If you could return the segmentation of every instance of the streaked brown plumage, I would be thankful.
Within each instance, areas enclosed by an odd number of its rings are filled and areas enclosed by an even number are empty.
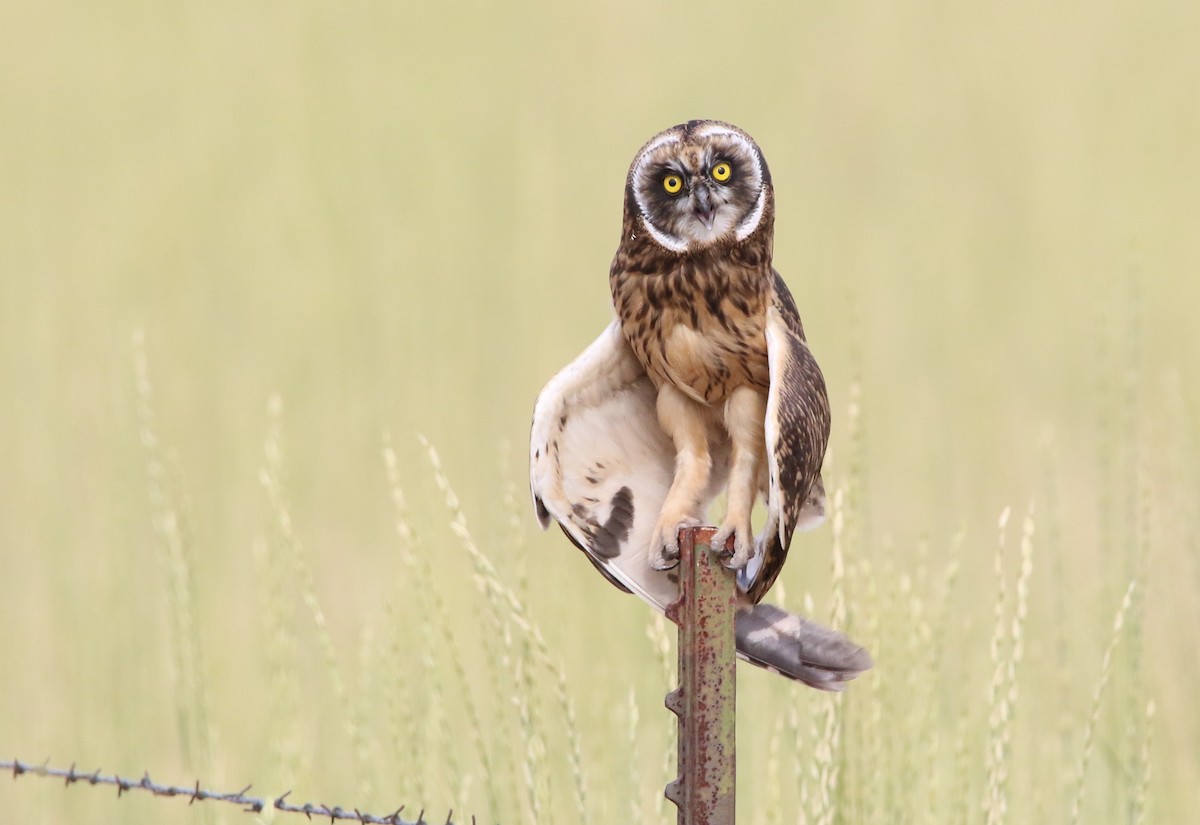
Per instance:
[[[711,254],[680,257],[673,267],[658,275],[627,268],[626,255],[619,250],[610,278],[615,310],[635,354],[657,385],[673,380],[691,395],[709,404],[722,403],[735,386],[751,385],[766,393],[769,382],[764,324],[771,288],[769,268],[742,266]],[[688,359],[689,352],[671,352],[665,343],[677,327],[693,330],[706,340],[709,350],[707,358]]]
[[[829,410],[823,378],[807,345],[794,301],[772,264],[774,198],[769,171],[755,142],[739,129],[717,121],[692,121],[656,135],[637,153],[627,176],[622,236],[609,273],[616,319],[598,340],[548,384],[538,398],[531,437],[531,485],[540,520],[547,525],[552,515],[609,579],[661,609],[674,598],[679,528],[705,520],[710,502],[722,489],[728,493],[727,512],[713,543],[732,546],[728,564],[737,570],[745,608],[738,621],[739,651],[752,661],[818,687],[835,690],[870,665],[870,656],[841,635],[759,602],[777,578],[794,530],[815,526],[823,517],[824,494],[819,473],[829,432]],[[767,500],[767,525],[756,541],[749,519],[759,494]]]

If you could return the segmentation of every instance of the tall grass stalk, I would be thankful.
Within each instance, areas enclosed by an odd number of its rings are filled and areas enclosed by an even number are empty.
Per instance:
[[[1006,669],[1006,611],[1007,589],[1004,562],[1007,527],[1011,510],[1006,506],[999,516],[999,539],[994,557],[994,571],[997,582],[997,595],[994,610],[994,622],[990,648],[993,675],[988,687],[989,733],[985,759],[988,779],[983,804],[987,825],[995,825],[1002,821],[1006,812],[1005,783],[1005,756],[1004,752],[1008,710],[1004,689]]]
[[[814,737],[814,766],[816,782],[816,807],[812,819],[816,825],[831,825],[838,814],[839,798],[839,780],[841,764],[841,711],[843,696],[836,694],[825,697],[818,715],[820,722],[819,734]],[[832,535],[831,624],[835,629],[845,627],[847,615],[845,591],[845,562],[843,552],[843,542],[845,523],[845,489],[839,486],[833,498]]]
[[[968,732],[971,722],[970,703],[963,703],[956,720],[954,735],[953,760],[952,768],[954,781],[953,786],[955,804],[951,808],[951,814],[947,821],[961,823],[973,821],[972,810],[972,788],[970,773],[972,761],[968,746]]]
[[[388,736],[394,768],[391,772],[394,791],[399,799],[426,799],[422,766],[417,756],[422,733],[417,721],[426,717],[421,705],[422,701],[417,695],[419,683],[423,694],[424,679],[415,680],[404,664],[410,653],[409,644],[423,645],[420,634],[410,642],[404,631],[406,624],[394,599],[386,599],[384,606],[384,614],[388,633],[388,651],[382,664],[386,669],[386,683],[391,688],[384,691]]]
[[[516,674],[518,651],[513,625],[495,594],[490,592],[481,603],[485,618],[495,637],[503,641],[499,655],[488,655],[491,683],[497,691],[512,692],[509,709],[517,709],[517,719],[520,720],[520,704],[530,702],[518,689],[519,680]],[[506,564],[512,571],[515,595],[522,604],[529,604],[528,554],[525,539],[524,509],[521,505],[515,485],[510,481],[505,484],[504,509],[508,519],[509,534]],[[516,741],[513,716],[505,712],[498,723],[499,737],[506,742]],[[504,775],[500,777],[501,786],[516,789],[515,764],[510,760],[500,760]]]
[[[373,794],[371,777],[369,748],[348,690],[339,668],[336,652],[325,614],[317,597],[314,574],[306,559],[303,547],[295,531],[293,519],[283,490],[284,478],[282,425],[283,401],[276,393],[268,400],[268,428],[264,448],[264,464],[260,471],[260,481],[267,494],[279,532],[279,538],[303,600],[312,620],[316,638],[351,747],[359,781],[358,790],[362,797],[369,800]]]
[[[775,715],[767,745],[766,766],[765,773],[768,791],[765,805],[758,809],[756,822],[776,825],[781,822],[783,809],[782,786],[780,775],[780,754],[781,742],[787,717],[781,713]]]
[[[495,576],[494,566],[472,542],[468,550],[474,568],[473,579],[486,604],[485,614],[493,630],[500,628],[499,637],[504,640],[505,656],[513,662],[513,678],[511,682],[519,720],[526,744],[522,766],[522,776],[528,815],[536,822],[550,804],[549,787],[546,777],[546,746],[541,731],[543,715],[535,703],[539,694],[533,671],[533,642],[528,633],[522,634],[522,643],[518,648],[508,622],[500,616],[515,616],[511,601],[504,597],[512,595]],[[440,467],[440,460],[430,444],[421,436],[420,441],[434,465],[435,478],[454,516],[461,515],[465,527],[465,516]],[[394,469],[395,456],[393,451],[388,460]],[[457,530],[456,534],[462,542],[462,535]],[[493,573],[489,579],[488,569]]]
[[[434,447],[423,436],[420,440],[426,450],[439,488],[452,515],[451,528],[468,554],[476,570],[476,585],[484,592],[492,592],[508,605],[513,621],[533,643],[533,649],[538,660],[554,678],[554,687],[564,721],[568,747],[568,759],[574,781],[574,799],[578,821],[585,825],[590,819],[587,806],[587,784],[583,764],[582,749],[573,701],[567,687],[565,670],[552,657],[540,628],[512,590],[500,580],[493,563],[479,548],[472,536],[458,498],[442,468],[440,459]]]
[[[525,633],[518,647],[510,611],[503,602],[499,592],[483,583],[482,588],[485,595],[486,615],[489,623],[503,641],[502,657],[489,657],[497,671],[493,673],[494,685],[506,684],[511,687],[517,718],[527,745],[522,773],[528,800],[531,804],[536,794],[533,776],[541,774],[534,770],[532,744],[538,744],[544,762],[544,742],[534,729],[534,714],[532,702],[533,670],[532,642]],[[515,582],[513,589],[519,604],[529,604],[529,572],[525,539],[525,519],[528,505],[521,506],[515,484],[510,479],[505,485],[504,507],[508,517],[509,537],[507,563],[511,568]],[[509,467],[510,443],[506,440],[501,445],[501,465],[506,471]],[[510,727],[504,727],[505,737],[509,742],[514,739]],[[481,569],[476,565],[475,578],[478,587]],[[542,798],[548,795],[547,786],[542,782]],[[515,775],[509,785],[516,788]],[[510,775],[514,766],[509,765]]]
[[[1137,753],[1137,780],[1130,819],[1131,825],[1141,825],[1146,821],[1150,783],[1152,774],[1152,763],[1153,727],[1156,708],[1155,701],[1152,699],[1147,701],[1142,729],[1143,733]]]
[[[865,437],[863,420],[862,383],[855,379],[850,385],[845,421],[848,456],[845,481],[846,499],[844,503],[848,520],[845,541],[851,552],[858,553],[863,530],[866,520],[866,498],[864,494],[866,475]]]
[[[417,758],[424,749],[425,726],[419,722],[440,714],[433,691],[425,687],[436,680],[432,651],[433,639],[430,612],[422,606],[408,612],[416,612],[420,630],[406,638],[404,631],[410,624],[401,613],[399,599],[387,598],[385,602],[385,614],[390,634],[390,656],[386,657],[390,690],[386,691],[390,736],[401,798],[426,799],[432,760]],[[404,556],[412,552],[413,534],[407,516],[407,505],[401,489],[393,485],[394,524],[400,539],[400,552],[404,570],[415,569],[415,562]],[[403,665],[415,646],[422,677],[415,680]],[[397,590],[406,590],[407,577],[398,583]]]
[[[536,705],[535,692],[533,645],[528,633],[521,633],[520,645],[517,645],[509,610],[504,609],[497,589],[488,587],[484,584],[490,612],[499,622],[502,615],[506,617],[502,622],[506,657],[510,662],[517,715],[526,743],[525,759],[522,764],[522,773],[531,812],[539,808],[548,797],[548,784],[542,779],[534,779],[544,775],[545,755],[545,743],[537,729],[539,719],[544,718],[544,712]],[[528,602],[528,570],[522,555],[515,563],[517,601],[523,605]],[[519,554],[521,545],[516,543],[513,548]]]
[[[1132,503],[1131,507],[1134,517],[1131,528],[1133,534],[1129,552],[1128,570],[1132,581],[1148,583],[1148,570],[1152,541],[1152,529],[1154,513],[1154,495],[1145,456],[1140,456],[1133,478]],[[1123,707],[1139,707],[1146,701],[1147,689],[1145,667],[1145,633],[1148,585],[1134,590],[1127,620],[1127,645],[1123,669],[1124,689],[1120,702]],[[1149,735],[1147,716],[1139,713],[1130,713],[1125,720],[1125,750],[1130,761],[1130,780],[1121,788],[1125,793],[1125,806],[1131,823],[1137,815],[1140,774],[1139,755],[1141,746]]]
[[[186,529],[185,506],[173,493],[156,424],[144,333],[139,329],[133,335],[134,372],[141,440],[146,456],[146,471],[154,530],[158,540],[160,566],[166,579],[171,630],[169,643],[173,651],[177,725],[185,764],[190,771],[211,776],[213,772],[214,735],[210,724],[203,652],[196,609],[194,552]],[[206,811],[206,821],[213,821],[213,813]]]
[[[944,671],[947,631],[951,621],[950,606],[951,595],[955,592],[961,566],[962,549],[966,536],[965,528],[961,527],[951,538],[948,559],[942,572],[939,601],[929,625],[929,637],[927,641],[927,683],[925,690],[930,694],[918,729],[929,744],[929,764],[935,766],[940,763],[943,735],[940,728],[936,723],[936,711],[939,705],[934,696],[945,677]],[[946,791],[942,786],[942,772],[934,768],[927,773],[925,809],[932,812],[939,809]]]
[[[641,736],[638,702],[635,688],[630,685],[626,707],[626,726],[627,740],[626,745],[627,789],[630,819],[630,823],[640,822],[642,818],[642,777],[640,767],[640,750],[639,743]]]
[[[999,581],[995,628],[991,649],[994,668],[993,680],[989,687],[989,742],[986,761],[988,779],[983,806],[987,825],[998,825],[1008,819],[1008,790],[1012,721],[1019,693],[1016,672],[1024,653],[1023,629],[1028,610],[1029,580],[1033,570],[1033,540],[1034,528],[1032,502],[1023,523],[1019,572],[1016,585],[1016,602],[1011,619],[1006,616],[1004,602],[1004,536],[1009,510],[1005,508],[1000,520],[1001,535],[996,557],[996,571]],[[1005,645],[1005,622],[1010,624],[1008,635],[1009,643]]]
[[[351,709],[356,715],[355,722],[356,729],[363,732],[355,758],[357,768],[372,777],[379,775],[378,740],[371,730],[375,714],[374,708],[378,706],[377,691],[382,669],[377,665],[383,648],[376,638],[376,629],[373,622],[364,621],[361,626],[358,643],[357,662],[358,680]],[[372,785],[360,779],[359,788],[366,804],[374,803],[368,795]],[[387,796],[395,798],[390,791]]]
[[[1095,732],[1100,716],[1101,703],[1112,672],[1112,661],[1114,652],[1120,639],[1122,629],[1133,598],[1136,581],[1130,581],[1114,618],[1111,637],[1102,657],[1100,678],[1093,692],[1092,706],[1084,734],[1083,747],[1076,773],[1077,780],[1070,811],[1069,824],[1076,825],[1080,821],[1088,768],[1093,747]]]
[[[297,681],[299,658],[293,611],[286,609],[291,603],[286,585],[288,566],[280,562],[268,541],[258,536],[252,543],[252,553],[258,580],[265,583],[263,619],[266,642],[264,652],[272,701],[267,729],[270,743],[271,764],[280,787],[292,787],[301,771],[301,745],[295,722],[300,716],[300,699]]]
[[[894,692],[905,697],[916,697],[929,690],[929,675],[922,666],[927,659],[931,645],[930,633],[922,592],[927,581],[928,541],[922,540],[918,552],[916,579],[906,573],[900,575],[896,584],[901,612],[900,619],[905,629],[899,640],[898,657],[907,664],[895,678]],[[911,821],[914,811],[916,797],[923,785],[929,782],[929,772],[924,759],[900,757],[892,790],[894,821],[899,825],[905,825]],[[933,736],[921,736],[922,714],[914,712],[901,714],[899,736],[903,741],[931,747]]]
[[[1062,505],[1059,492],[1056,451],[1057,443],[1054,432],[1047,429],[1042,438],[1042,476],[1044,480],[1041,515],[1043,556],[1048,558],[1052,617],[1048,659],[1046,667],[1050,674],[1049,681],[1054,687],[1053,695],[1059,699],[1055,714],[1053,748],[1058,760],[1056,796],[1065,801],[1073,789],[1074,777],[1066,754],[1070,753],[1072,732],[1077,722],[1067,708],[1061,706],[1062,697],[1070,696],[1074,675],[1070,660],[1070,647],[1068,639],[1069,619],[1072,612],[1067,602],[1068,582],[1062,520]]]
[[[811,795],[808,774],[805,769],[807,750],[802,736],[800,715],[796,703],[792,702],[788,706],[787,717],[792,746],[793,762],[792,767],[795,787],[797,792],[796,817],[797,825],[808,825],[809,820],[808,813],[811,803]]]
[[[481,765],[488,808],[493,818],[500,816],[497,777],[479,713],[463,661],[463,647],[453,631],[449,611],[434,576],[428,553],[411,527],[406,497],[400,484],[398,461],[389,436],[385,431],[383,453],[386,471],[395,510],[395,521],[399,537],[404,544],[401,557],[411,572],[422,608],[442,640],[442,648],[450,664],[464,701],[468,725]],[[471,775],[461,772],[461,763],[455,754],[456,749],[448,727],[448,714],[444,706],[439,716],[440,745],[447,750],[448,781],[460,806],[468,804],[467,785]],[[432,658],[430,654],[425,664],[433,668]],[[438,680],[431,680],[437,691]]]
[[[876,781],[875,775],[879,765],[884,763],[885,745],[890,745],[874,734],[885,719],[885,694],[881,668],[888,666],[879,640],[882,636],[879,582],[875,566],[866,557],[858,561],[856,579],[859,583],[863,603],[874,606],[865,612],[856,632],[861,641],[881,659],[872,670],[860,677],[864,689],[856,701],[857,712],[851,719],[857,721],[855,740],[857,744],[855,755],[858,768],[854,780],[862,793],[851,799],[856,821],[869,822],[882,822],[885,816],[887,790],[885,781]]]

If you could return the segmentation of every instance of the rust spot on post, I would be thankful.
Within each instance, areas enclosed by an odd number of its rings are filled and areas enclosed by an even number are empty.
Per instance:
[[[664,795],[679,807],[677,825],[733,825],[735,813],[735,677],[736,647],[734,631],[736,587],[733,572],[725,568],[710,547],[715,527],[696,527],[680,531],[680,598],[666,610],[667,617],[678,625],[679,687],[667,695],[665,705],[679,716],[678,757],[679,778],[667,785]]]

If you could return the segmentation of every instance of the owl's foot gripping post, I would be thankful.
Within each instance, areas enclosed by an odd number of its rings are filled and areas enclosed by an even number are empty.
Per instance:
[[[739,570],[745,567],[756,552],[756,542],[748,514],[745,520],[734,523],[728,516],[713,537],[713,548],[725,548],[724,552],[728,554],[727,558],[723,559],[723,564],[730,569]],[[731,537],[733,546],[731,552],[728,547]]]
[[[664,510],[657,523],[649,546],[648,557],[650,566],[657,570],[665,570],[677,566],[680,559],[679,541],[681,532],[686,529],[699,526],[701,523],[699,519],[686,515],[672,515]]]

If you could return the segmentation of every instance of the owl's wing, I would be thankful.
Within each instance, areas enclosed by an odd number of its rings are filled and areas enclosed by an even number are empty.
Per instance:
[[[535,405],[530,450],[531,491],[538,517],[544,529],[555,519],[566,534],[614,585],[635,593],[660,611],[679,598],[676,570],[660,571],[648,566],[647,545],[674,475],[675,448],[659,425],[656,410],[657,391],[640,366],[615,320],[587,350],[545,385]],[[750,662],[823,690],[840,690],[859,673],[872,666],[869,654],[842,635],[771,605],[741,605],[734,624],[739,655]],[[814,491],[801,501],[772,493],[772,501],[787,500],[786,506],[773,504],[767,531],[773,561],[763,566],[761,597],[777,575],[787,544],[781,541],[782,512],[787,516],[788,534],[807,519],[819,522],[824,495]],[[727,481],[729,458],[728,437],[710,430],[709,441],[713,459],[712,477],[700,503],[704,510]],[[777,368],[790,381],[797,379],[791,356],[771,355],[772,388],[767,407],[793,409],[790,390],[781,391],[775,377]],[[772,457],[770,476],[791,479],[788,460],[794,439],[773,435],[768,421],[768,443]],[[776,311],[767,336],[778,339],[787,321]],[[802,334],[793,338],[803,347]]]
[[[793,298],[777,272],[774,277],[774,297],[767,315],[766,333],[770,380],[765,427],[769,481],[767,522],[763,532],[758,553],[739,574],[739,584],[753,604],[758,602],[774,583],[784,562],[794,531],[812,529],[824,520],[825,494],[820,471],[830,431],[830,410],[823,376],[805,340],[802,324]]]
[[[538,396],[534,411],[530,449],[530,480],[535,509],[544,529],[552,518],[613,584],[638,595],[661,611],[679,596],[675,571],[658,571],[649,566],[646,549],[674,475],[675,448],[659,424],[656,411],[656,391],[614,320],[595,342],[548,383]],[[719,444],[705,506],[724,484],[727,445]]]

